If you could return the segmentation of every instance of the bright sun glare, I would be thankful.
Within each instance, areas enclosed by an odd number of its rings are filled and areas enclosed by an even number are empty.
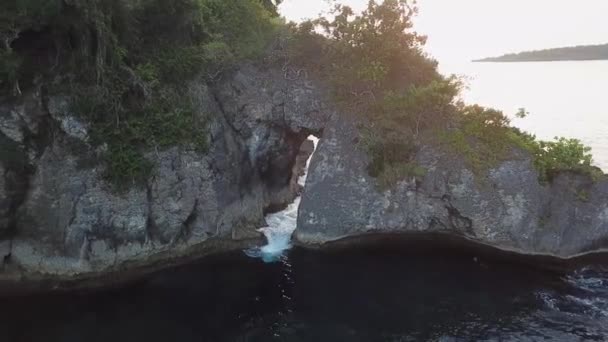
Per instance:
[[[608,13],[608,0],[587,0],[576,2],[568,0],[468,0],[453,1],[449,0],[419,0],[420,15],[416,20],[416,30],[429,36],[427,50],[442,63],[460,62],[476,58],[500,55],[505,53],[556,47],[608,43],[608,25],[606,25],[606,13]],[[315,16],[329,7],[326,0],[285,0],[281,7],[281,12],[287,19],[297,21]],[[356,9],[363,9],[368,0],[341,0]]]

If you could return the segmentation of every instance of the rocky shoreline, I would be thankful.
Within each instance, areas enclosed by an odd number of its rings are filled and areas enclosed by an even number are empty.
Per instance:
[[[426,170],[424,177],[415,177],[401,181],[389,190],[379,189],[376,180],[369,176],[366,167],[369,163],[367,154],[354,142],[358,136],[356,125],[348,120],[337,118],[329,123],[311,162],[305,191],[301,202],[296,239],[303,244],[321,244],[349,237],[374,233],[441,233],[464,237],[469,240],[500,249],[531,255],[546,255],[567,259],[608,249],[608,179],[594,180],[589,176],[570,172],[561,172],[549,183],[541,183],[530,154],[522,150],[514,149],[511,157],[482,174],[471,171],[462,156],[430,145],[422,145],[416,156],[416,163]]]
[[[296,181],[310,150],[305,142],[310,133],[322,138],[311,162],[294,239],[304,247],[350,245],[353,241],[374,240],[376,236],[428,236],[466,241],[468,248],[492,248],[516,259],[521,256],[542,264],[568,264],[608,251],[608,180],[594,181],[585,176],[572,173],[560,173],[551,184],[541,184],[529,154],[515,149],[512,158],[481,175],[471,172],[461,156],[424,145],[417,155],[416,162],[427,170],[425,177],[402,180],[391,190],[381,190],[367,172],[368,157],[358,144],[357,126],[328,105],[326,88],[305,76],[290,80],[277,68],[244,65],[212,87],[194,82],[190,88],[200,116],[208,112],[216,113],[210,127],[210,151],[204,154],[177,148],[150,152],[146,157],[156,165],[155,174],[143,187],[116,194],[103,180],[103,170],[94,160],[98,152],[89,144],[87,126],[70,110],[65,97],[49,96],[42,86],[18,102],[5,101],[0,104],[0,137],[17,157],[9,160],[5,152],[0,160],[0,291],[63,289],[104,286],[176,264],[186,263],[204,255],[247,247],[261,238],[258,228],[265,226],[264,215],[284,208],[301,190]]]
[[[563,274],[592,265],[604,265],[608,263],[608,249],[599,250],[572,256],[565,258],[554,255],[544,254],[532,254],[519,250],[510,250],[486,244],[460,236],[447,233],[401,232],[369,232],[364,234],[345,237],[336,240],[320,243],[296,241],[295,245],[302,248],[330,252],[353,248],[362,248],[386,245],[391,245],[410,250],[421,255],[441,248],[458,253],[476,254],[478,259],[507,262],[537,269],[544,272],[553,272]]]
[[[233,251],[238,251],[262,244],[263,237],[238,241],[232,240],[209,240],[182,250],[171,250],[167,252],[155,254],[142,261],[135,261],[122,264],[120,268],[116,268],[109,271],[92,272],[70,275],[63,275],[39,273],[24,273],[18,269],[11,269],[10,265],[0,268],[0,297],[26,295],[54,292],[58,293],[75,291],[82,292],[93,291],[123,286],[141,279],[148,275],[182,265],[192,263],[207,257]]]
[[[380,249],[388,247],[406,249],[412,255],[424,256],[434,252],[474,255],[472,261],[483,266],[487,263],[508,263],[519,267],[535,269],[541,272],[553,273],[563,275],[592,265],[604,265],[608,263],[608,250],[589,253],[566,258],[548,255],[527,254],[516,251],[503,250],[494,246],[482,244],[464,237],[441,233],[375,233],[371,232],[363,235],[346,237],[341,239],[321,244],[295,242],[296,248],[315,250],[321,253],[339,253],[343,250],[354,249]],[[136,262],[123,265],[123,268],[95,274],[91,273],[66,277],[41,274],[29,274],[20,276],[15,273],[6,273],[12,275],[0,277],[0,297],[52,293],[100,291],[120,287],[146,279],[150,275],[201,261],[209,257],[235,252],[263,244],[262,238],[241,241],[221,240],[211,240],[183,251],[154,255],[141,264]]]
[[[135,185],[126,191],[116,191],[104,180],[104,170],[98,159],[103,146],[95,147],[89,144],[88,128],[71,109],[68,97],[48,94],[43,84],[17,101],[6,99],[0,101],[0,138],[7,140],[0,157],[0,279],[19,281],[19,279],[79,279],[117,272],[178,258],[192,250],[225,250],[262,237],[257,229],[265,225],[264,215],[290,204],[301,190],[296,181],[310,151],[300,155],[300,148],[309,135],[321,131],[329,111],[324,108],[322,93],[305,79],[288,80],[281,70],[260,66],[245,65],[211,87],[202,81],[191,83],[189,95],[199,115],[213,114],[209,129],[210,150],[204,153],[179,147],[148,152],[145,157],[155,166],[152,177],[142,186]],[[211,241],[220,241],[220,248],[210,248]],[[8,146],[13,153],[4,153]]]

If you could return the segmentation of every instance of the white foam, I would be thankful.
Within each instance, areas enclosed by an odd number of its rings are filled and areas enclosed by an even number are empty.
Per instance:
[[[607,310],[608,302],[603,298],[581,298],[570,295],[567,295],[566,298],[575,303],[580,305],[590,311],[590,312],[598,314],[605,317],[608,317],[608,308]]]
[[[285,210],[275,213],[267,215],[266,220],[268,226],[259,229],[265,236],[268,243],[260,248],[254,248],[244,251],[248,256],[256,258],[261,258],[266,262],[274,262],[279,260],[285,251],[292,247],[291,241],[291,237],[297,226],[297,216],[301,198],[299,195]],[[311,155],[306,163],[303,175],[298,178],[298,184],[304,186],[305,184],[312,155]],[[307,139],[312,140],[316,149],[318,139],[312,136]]]

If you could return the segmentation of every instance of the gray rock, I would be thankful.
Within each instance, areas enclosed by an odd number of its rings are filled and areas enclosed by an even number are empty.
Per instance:
[[[0,239],[6,235],[9,227],[10,215],[10,209],[11,203],[9,195],[6,189],[6,178],[5,180],[6,171],[1,161],[0,162]]]
[[[187,146],[148,151],[145,156],[156,166],[146,185],[118,194],[103,180],[103,163],[82,163],[97,158],[102,147],[95,150],[87,144],[89,127],[70,111],[69,96],[52,96],[46,100],[48,111],[45,115],[31,115],[26,109],[41,101],[36,96],[20,105],[8,104],[0,106],[5,113],[20,112],[19,116],[0,116],[0,123],[19,140],[21,134],[36,137],[45,120],[55,120],[57,129],[51,136],[50,141],[30,147],[32,174],[25,177],[27,187],[19,188],[23,200],[9,203],[11,208],[20,207],[16,213],[6,213],[4,199],[10,196],[0,188],[0,220],[5,217],[16,222],[16,230],[12,236],[11,261],[24,275],[41,274],[43,278],[72,279],[76,277],[105,274],[113,271],[166,263],[208,243],[218,245],[218,241],[238,241],[261,237],[258,228],[265,226],[264,213],[274,207],[291,201],[299,190],[292,181],[302,166],[298,156],[301,145],[310,132],[321,131],[326,114],[321,112],[320,93],[303,81],[288,81],[281,72],[246,66],[211,89],[200,80],[188,84],[188,94],[197,115],[209,121],[208,136],[210,148],[206,153],[200,153]],[[13,184],[16,180],[3,177],[1,181]],[[26,122],[29,117],[39,119]]]
[[[541,185],[529,154],[516,151],[510,160],[489,171],[485,177],[473,174],[466,166],[462,158],[426,146],[417,155],[417,163],[427,169],[426,177],[402,181],[389,191],[381,192],[376,185],[376,181],[367,174],[368,157],[356,143],[358,133],[353,124],[336,118],[326,129],[319,147],[313,158],[300,208],[296,238],[303,244],[320,244],[348,237],[377,232],[409,232],[444,233],[465,238],[502,249],[529,254],[544,254],[565,258],[592,251],[608,248],[608,181],[593,182],[585,177],[566,174],[561,175],[550,185]]]
[[[198,199],[201,195],[200,191],[203,181],[209,178],[209,169],[207,165],[207,161],[195,155],[183,155],[173,150],[161,153],[158,162],[158,175],[153,177],[150,188],[151,212],[151,222],[154,236],[164,243],[168,243],[174,241],[186,232],[186,221],[196,219]]]
[[[3,110],[1,114],[2,116],[0,122],[0,132],[13,141],[17,143],[23,143],[25,134],[22,125],[21,121],[21,117],[17,111],[13,110]]]
[[[216,93],[229,122],[236,132],[245,139],[249,148],[252,164],[263,172],[267,172],[270,167],[268,163],[269,157],[275,156],[272,168],[277,168],[281,175],[288,175],[293,158],[298,152],[301,144],[311,133],[319,133],[332,112],[321,99],[325,98],[318,88],[313,88],[305,79],[293,81],[287,80],[282,72],[275,70],[268,70],[265,74],[261,74],[259,70],[250,66],[245,66],[234,77],[220,84]],[[281,140],[286,141],[293,140],[297,143],[280,144]],[[282,160],[277,160],[276,156],[287,156]]]
[[[2,265],[3,261],[4,258],[10,255],[11,251],[10,240],[3,240],[5,241],[0,241],[0,266]]]
[[[39,128],[43,119],[46,114],[43,108],[40,91],[36,90],[22,95],[22,99],[17,102],[11,101],[7,103],[0,104],[0,132],[16,143],[23,144],[24,140],[27,135],[34,135],[39,133]]]
[[[293,168],[302,144],[310,134],[319,134],[333,113],[325,100],[325,95],[321,88],[312,86],[310,81],[303,77],[293,80],[286,78],[282,71],[275,69],[261,71],[253,66],[244,66],[233,77],[220,83],[215,92],[216,96],[227,121],[248,149],[249,162],[261,179],[265,186],[265,201],[270,204],[270,210],[277,210],[294,199],[293,192],[289,190]]]
[[[48,98],[47,105],[50,116],[60,124],[62,131],[71,137],[79,140],[85,142],[88,140],[88,125],[86,124],[70,112],[70,98],[66,96],[52,96]]]
[[[378,192],[376,181],[366,174],[367,156],[357,145],[357,133],[353,124],[339,119],[324,99],[327,91],[302,75],[292,80],[280,70],[245,65],[212,87],[200,80],[188,84],[188,95],[198,115],[208,119],[209,152],[199,153],[186,146],[147,152],[146,157],[157,167],[146,184],[124,193],[116,193],[104,180],[102,166],[80,161],[99,157],[102,146],[95,150],[87,144],[88,126],[70,111],[68,96],[54,96],[42,101],[40,92],[26,93],[20,103],[0,103],[0,239],[1,253],[11,253],[11,270],[23,272],[12,279],[37,274],[40,279],[58,278],[68,280],[83,276],[102,275],[115,271],[163,264],[186,255],[196,248],[236,246],[230,242],[259,238],[257,228],[265,226],[264,214],[288,204],[301,190],[296,180],[310,152],[310,143],[304,143],[309,134],[324,134],[312,163],[300,210],[297,238],[304,243],[321,243],[372,232],[438,232],[461,236],[485,244],[525,253],[540,253],[566,257],[608,246],[608,182],[595,183],[576,175],[561,174],[550,187],[539,184],[529,156],[519,153],[481,178],[474,175],[458,157],[427,147],[418,152],[418,163],[429,171],[424,178],[403,181],[390,191]],[[9,223],[17,229],[7,234]],[[73,140],[84,142],[74,149]],[[151,95],[142,87],[144,97]]]
[[[64,272],[68,273],[86,271],[89,267],[89,262],[95,263],[99,257],[107,262],[107,256],[91,254],[91,244],[102,240],[108,247],[104,253],[115,253],[111,250],[121,245],[146,243],[148,211],[146,192],[141,189],[133,189],[124,194],[115,194],[103,181],[101,169],[87,169],[79,168],[76,158],[58,144],[46,149],[39,161],[38,168],[30,183],[30,190],[19,212],[17,229],[18,234],[15,238],[13,256],[18,263],[29,270],[45,273]]]
[[[0,133],[0,239],[9,238],[13,227],[15,210],[22,199],[27,188],[28,167],[24,158],[27,158],[25,150],[23,146]]]

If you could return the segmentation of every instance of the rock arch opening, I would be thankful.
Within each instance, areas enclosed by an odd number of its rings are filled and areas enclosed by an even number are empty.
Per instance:
[[[256,258],[260,258],[266,262],[274,262],[280,260],[286,250],[291,249],[291,237],[296,228],[297,224],[298,211],[301,199],[301,195],[304,190],[309,165],[320,139],[313,135],[309,135],[302,143],[293,163],[289,188],[296,196],[290,204],[282,210],[269,213],[265,216],[266,226],[259,229],[264,235],[267,241],[266,245],[249,249],[244,252],[249,256]]]

